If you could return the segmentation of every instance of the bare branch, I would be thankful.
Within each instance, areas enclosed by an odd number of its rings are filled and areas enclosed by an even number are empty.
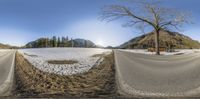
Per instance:
[[[160,30],[166,30],[173,29],[180,30],[179,27],[180,26],[185,23],[189,23],[188,19],[188,15],[187,15],[184,13],[170,9],[161,7],[153,3],[145,2],[148,0],[137,0],[137,2],[134,2],[133,8],[126,6],[118,5],[114,5],[108,6],[103,9],[101,19],[104,20],[111,21],[124,18],[128,19],[124,26],[129,27],[136,26],[144,28],[144,24],[153,28],[155,32],[155,40],[156,54],[159,54],[159,36]],[[139,11],[139,13],[136,12]],[[134,1],[136,0],[131,0]]]
[[[141,21],[130,21],[122,25],[125,27],[131,27],[138,24],[143,23],[145,22]]]

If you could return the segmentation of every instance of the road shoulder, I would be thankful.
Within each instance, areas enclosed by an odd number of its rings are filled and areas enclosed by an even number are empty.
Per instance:
[[[7,78],[3,84],[1,85],[0,86],[1,90],[0,88],[0,96],[11,96],[12,92],[13,84],[14,72],[15,58],[15,51],[13,51],[12,54],[13,54],[12,61],[12,65]]]

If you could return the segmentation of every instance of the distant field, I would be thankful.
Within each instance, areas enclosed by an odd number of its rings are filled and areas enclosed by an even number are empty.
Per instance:
[[[63,75],[69,75],[86,72],[87,71],[89,70],[101,59],[101,55],[108,54],[112,53],[111,52],[111,50],[106,49],[88,48],[39,48],[37,49],[22,49],[18,51],[32,64],[32,65],[41,70],[46,72],[58,74]],[[95,55],[99,57],[94,57]]]

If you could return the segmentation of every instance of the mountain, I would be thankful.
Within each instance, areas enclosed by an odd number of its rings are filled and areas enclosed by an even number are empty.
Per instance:
[[[184,35],[177,32],[163,31],[161,31],[160,34],[160,47],[169,48],[173,48],[171,47],[176,48],[182,49],[186,48],[184,49],[193,48],[200,48],[200,43],[197,41],[193,40],[189,37]],[[134,38],[123,44],[118,47],[120,48],[139,48],[144,49],[152,47],[154,47],[155,44],[154,39],[154,33],[152,32],[149,33],[145,35],[142,35],[138,37]]]
[[[62,37],[62,38],[61,40],[59,36],[58,38],[54,36],[55,37],[50,38],[52,39],[46,38],[40,38],[34,41],[32,41],[26,44],[25,47],[28,48],[38,48],[53,47],[81,47],[90,48],[97,47],[92,41],[83,39],[74,39],[68,40],[68,37]]]
[[[72,46],[77,47],[87,47],[92,48],[97,46],[92,42],[93,41],[83,39],[74,39],[74,40],[70,40],[71,43],[73,41],[74,45]]]
[[[0,49],[6,49],[10,47],[6,45],[0,43]]]
[[[0,49],[9,49],[13,47],[9,45],[7,45],[0,43]]]

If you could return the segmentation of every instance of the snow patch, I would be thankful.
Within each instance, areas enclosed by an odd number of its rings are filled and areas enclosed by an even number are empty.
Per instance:
[[[160,52],[161,55],[172,55],[187,54],[196,53],[200,52],[200,49],[176,49],[175,52]],[[152,55],[156,53],[154,52],[148,52],[148,50],[146,49],[119,49],[117,50],[123,51],[135,53],[146,54]]]
[[[53,73],[63,75],[70,75],[87,72],[89,70],[94,66],[101,57],[92,57],[92,55],[105,53],[107,54],[111,53],[111,50],[107,49],[88,48],[41,48],[37,49],[22,49],[18,51],[32,64],[32,65],[41,70],[45,72]],[[78,62],[79,63],[71,64],[50,64],[49,65],[48,60],[77,60]]]

